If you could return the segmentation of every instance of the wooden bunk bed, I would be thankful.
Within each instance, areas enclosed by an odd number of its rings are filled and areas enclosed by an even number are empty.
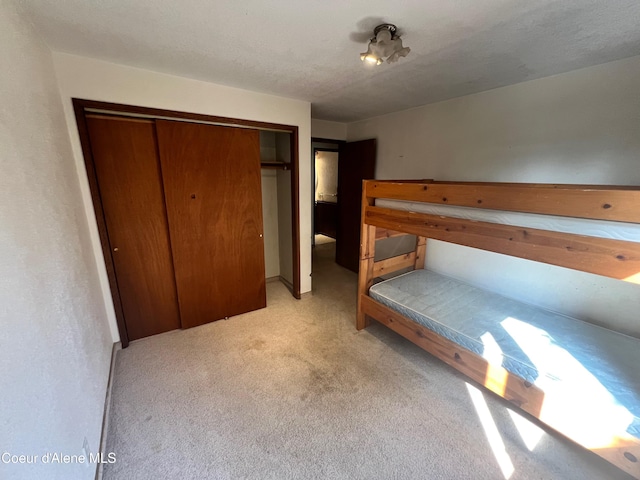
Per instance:
[[[614,382],[623,382],[625,400],[624,409],[614,397],[616,412],[626,412],[621,427],[613,430],[615,422],[606,421],[604,437],[577,433],[566,420],[575,399],[566,396],[567,387],[556,392],[535,379],[543,377],[543,371],[535,372],[532,377],[506,365],[506,356],[489,358],[481,352],[431,327],[439,314],[432,314],[435,305],[428,300],[430,291],[440,277],[431,278],[429,285],[405,287],[414,278],[428,274],[425,268],[427,239],[434,239],[640,284],[640,242],[628,241],[495,223],[413,211],[405,202],[455,206],[552,216],[640,224],[640,187],[573,185],[419,181],[388,181],[368,180],[363,183],[360,262],[356,327],[363,330],[372,318],[385,325],[464,374],[584,447],[594,452],[640,480],[640,387],[637,373],[640,369],[640,340],[619,334],[567,317],[549,314],[552,321],[561,326],[568,324],[568,330],[597,329],[596,335],[604,335],[612,351],[629,350],[622,360],[632,372],[629,379],[625,370]],[[376,241],[405,235],[415,235],[415,248],[410,253],[376,261]],[[616,375],[616,360],[608,358],[601,361],[597,348],[589,345],[587,356],[596,366],[605,365],[609,376]],[[497,298],[494,294],[446,279],[462,292],[470,292],[482,301]],[[387,282],[397,281],[374,295],[374,290],[388,282],[376,283],[375,278],[408,271]],[[501,308],[511,307],[530,312],[534,308],[503,299]],[[386,301],[386,292],[406,288],[398,296],[400,300]],[[578,394],[578,403],[589,403],[591,394]],[[414,302],[405,309],[401,304],[410,296]],[[601,411],[592,411],[592,419],[605,414]],[[381,199],[400,201],[377,205]],[[414,298],[416,289],[425,294]],[[635,429],[624,427],[633,421]],[[537,309],[532,315],[539,317]]]

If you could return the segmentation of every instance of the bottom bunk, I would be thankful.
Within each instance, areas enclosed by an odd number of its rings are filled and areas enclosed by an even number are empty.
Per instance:
[[[610,439],[628,436],[640,439],[640,341],[636,339],[572,318],[519,302],[428,270],[416,270],[375,285],[369,291],[371,298],[445,338],[484,358],[491,365],[503,367],[506,371],[521,378],[528,385],[534,385],[548,398],[554,398],[555,405],[540,405],[541,410],[553,408],[558,417],[553,423],[559,430],[572,433],[573,438],[580,437],[583,442],[610,444]],[[540,412],[545,417],[553,415],[554,411]]]

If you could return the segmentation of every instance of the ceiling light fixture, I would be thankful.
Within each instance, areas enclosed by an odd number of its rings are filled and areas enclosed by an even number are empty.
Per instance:
[[[410,51],[410,47],[403,47],[400,36],[396,35],[397,27],[391,24],[380,24],[374,30],[374,36],[370,40],[367,52],[360,54],[361,61],[377,65],[382,64],[385,60],[389,63],[394,63],[401,57],[406,57]]]

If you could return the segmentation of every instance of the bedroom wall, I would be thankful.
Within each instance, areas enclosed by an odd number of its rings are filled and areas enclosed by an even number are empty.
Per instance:
[[[347,124],[345,123],[315,119],[311,119],[311,136],[315,138],[338,140],[346,140],[347,136]]]
[[[85,436],[93,453],[98,451],[113,341],[110,334],[90,237],[50,52],[28,23],[21,19],[10,2],[2,0],[0,4],[0,56],[4,70],[0,78],[0,172],[0,329],[0,454],[42,455],[48,452],[81,455]],[[48,465],[40,461],[29,465],[0,462],[0,479],[94,479],[96,468],[82,464]]]
[[[318,151],[315,157],[316,182],[315,191],[315,201],[321,201],[337,203],[338,169],[338,152]]]
[[[279,257],[278,218],[277,187],[276,172],[271,169],[262,168],[261,173],[262,201],[265,266],[265,274],[266,278],[270,278],[279,276],[280,263]],[[271,131],[260,131],[260,158],[261,162],[276,162],[276,147],[275,132]]]
[[[280,277],[286,281],[290,287],[293,285],[293,255],[292,232],[291,183],[291,170],[276,170],[277,186],[278,224],[279,250],[279,267]],[[276,153],[276,159],[278,162],[291,163],[290,134],[278,133],[275,135]],[[301,213],[300,218],[305,217]]]
[[[263,220],[264,230],[265,274],[266,279],[279,276],[280,272],[279,245],[278,218],[278,196],[276,171],[272,169],[261,169],[262,201]]]
[[[310,139],[311,131],[310,106],[308,102],[283,98],[150,71],[62,53],[54,52],[53,58],[80,184],[86,216],[89,222],[94,253],[100,276],[103,296],[107,307],[114,340],[118,338],[114,312],[91,199],[71,101],[72,97],[103,101],[260,121],[298,126],[299,138],[300,211],[307,211],[311,208],[310,169]],[[300,248],[301,260],[301,292],[311,291],[311,223],[308,216],[300,216],[301,240]]]
[[[348,141],[376,137],[378,141],[377,178],[433,178],[441,180],[624,184],[640,185],[640,81],[640,56],[515,85],[349,124]],[[640,323],[636,321],[640,303],[640,286],[461,247],[430,241],[428,267],[523,300],[573,315],[640,337]]]

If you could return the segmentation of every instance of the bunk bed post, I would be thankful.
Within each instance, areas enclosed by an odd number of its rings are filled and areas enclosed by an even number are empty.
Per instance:
[[[414,266],[414,270],[424,269],[425,265],[426,257],[426,249],[427,237],[421,236],[416,236],[416,247],[415,251],[416,255]]]
[[[369,324],[369,320],[362,309],[361,300],[362,296],[367,294],[373,282],[373,272],[375,252],[376,234],[376,226],[366,225],[364,216],[366,207],[374,205],[374,199],[367,196],[367,180],[364,180],[362,190],[361,230],[360,243],[360,252],[359,273],[357,297],[357,315],[356,326],[357,330],[362,330]]]

